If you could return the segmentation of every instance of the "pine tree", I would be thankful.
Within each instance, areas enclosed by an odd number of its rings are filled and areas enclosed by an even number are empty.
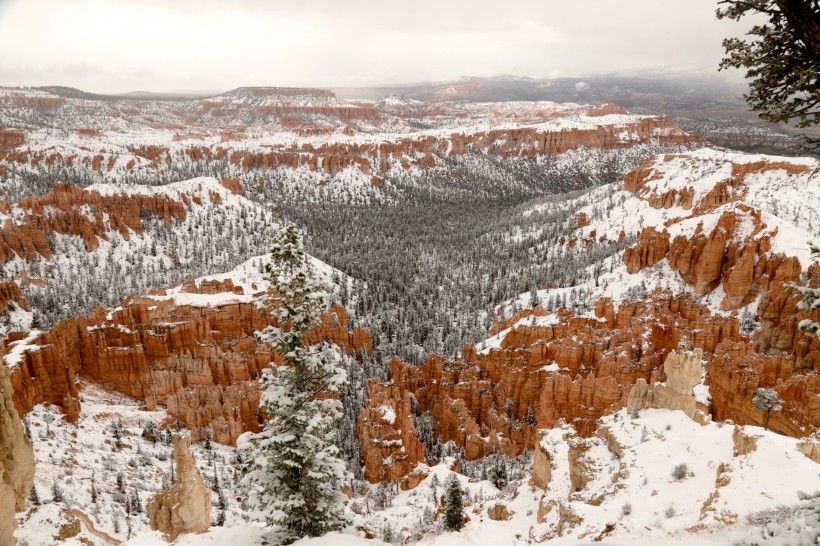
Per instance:
[[[816,0],[757,0],[753,1],[721,0],[718,4],[717,17],[730,19],[738,21],[747,15],[757,17],[755,25],[746,33],[752,39],[727,38],[722,42],[727,55],[720,64],[721,68],[745,68],[750,90],[744,97],[751,108],[759,112],[761,118],[773,123],[787,123],[794,120],[799,128],[820,124],[820,85],[820,6]],[[766,23],[760,22],[765,17]]]
[[[28,499],[33,505],[38,506],[42,503],[41,502],[35,485],[32,485],[32,487],[29,494]]]
[[[142,513],[143,510],[137,490],[135,488],[132,498],[131,497],[132,512],[138,514]]]
[[[786,285],[786,289],[794,291],[802,298],[798,305],[799,310],[812,312],[820,310],[820,288],[813,288],[806,286],[801,286],[794,284]],[[810,319],[803,319],[799,324],[799,329],[820,335],[820,322],[815,322]],[[811,247],[813,258],[820,259],[820,245],[812,244]]]
[[[464,516],[463,491],[456,475],[452,473],[445,483],[445,503],[446,501],[444,525],[447,530],[458,531],[464,526]]]
[[[52,485],[52,498],[53,502],[63,502],[65,499],[63,490],[59,486],[55,480]]]
[[[495,486],[499,489],[506,487],[509,482],[509,478],[506,461],[499,451],[497,450],[493,457],[493,465],[490,471],[490,479]]]
[[[758,410],[764,412],[764,429],[768,429],[769,420],[772,412],[776,412],[782,410],[782,400],[774,389],[765,389],[761,388],[756,391],[755,395],[753,398],[753,402]]]
[[[301,237],[296,227],[290,224],[279,231],[272,244],[270,261],[267,267],[267,278],[279,294],[270,305],[278,327],[269,327],[258,335],[260,341],[270,345],[282,358],[285,364],[265,369],[260,380],[262,391],[260,403],[268,420],[262,433],[243,435],[240,443],[243,448],[252,448],[255,453],[255,467],[246,475],[244,482],[248,486],[247,501],[264,513],[269,524],[282,526],[283,542],[290,543],[304,536],[318,536],[343,527],[350,521],[346,511],[347,498],[341,490],[350,485],[351,476],[338,456],[339,451],[335,443],[335,425],[342,415],[342,403],[335,398],[347,380],[344,370],[327,351],[314,351],[306,343],[306,333],[320,322],[322,312],[326,312],[329,287],[317,279],[304,251]]]

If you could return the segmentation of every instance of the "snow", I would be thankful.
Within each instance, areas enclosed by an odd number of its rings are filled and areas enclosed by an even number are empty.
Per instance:
[[[797,258],[804,272],[817,260],[812,255],[811,244],[820,240],[820,225],[816,221],[816,211],[820,209],[820,186],[809,179],[810,173],[819,165],[815,159],[747,154],[705,147],[679,155],[660,155],[650,165],[655,172],[643,186],[650,196],[690,188],[694,190],[693,209],[685,209],[678,205],[667,208],[653,208],[646,198],[623,190],[623,182],[601,186],[576,199],[577,215],[586,214],[591,223],[573,232],[578,239],[593,238],[599,241],[618,242],[622,235],[635,238],[644,228],[654,226],[657,232],[667,231],[671,240],[678,236],[692,237],[698,230],[708,236],[717,225],[722,214],[732,212],[737,219],[733,240],[741,249],[748,240],[769,236],[771,241],[770,255],[780,253]],[[610,298],[617,310],[621,302],[659,289],[676,293],[694,293],[693,287],[685,282],[670,266],[667,259],[631,275],[623,263],[623,251],[600,262],[597,282],[586,281],[574,286],[538,290],[536,294],[540,306],[545,307],[550,298],[569,298],[572,292],[583,291],[572,312],[579,316],[594,318],[590,308],[584,305],[604,297]],[[718,183],[731,180],[733,165],[767,164],[775,168],[747,174],[740,186],[732,190],[734,200],[704,212],[695,210],[700,201]],[[713,314],[725,316],[745,313],[754,316],[759,299],[736,311],[725,311],[721,305],[725,296],[724,288],[720,285],[710,293],[700,298]],[[509,318],[516,310],[529,307],[530,293],[526,292],[497,306],[500,318]],[[475,345],[483,353],[501,347],[503,339],[516,325]],[[549,211],[550,204],[538,204],[523,211],[524,216]],[[782,162],[807,171],[793,174],[777,166]],[[592,266],[579,276],[590,279],[596,276]],[[511,235],[516,240],[523,240],[526,236],[518,230]],[[517,325],[527,325],[522,319]]]
[[[392,425],[394,424],[396,419],[396,415],[395,411],[393,407],[387,405],[379,406],[379,410],[382,414],[382,420]]]
[[[39,337],[42,331],[35,329],[28,332],[25,338],[12,342],[8,344],[8,352],[3,358],[5,365],[13,370],[20,365],[26,352],[39,350],[39,346],[32,343]]]

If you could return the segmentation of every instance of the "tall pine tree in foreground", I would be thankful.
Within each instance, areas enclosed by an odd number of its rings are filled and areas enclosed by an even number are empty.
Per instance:
[[[262,432],[254,434],[247,433],[240,438],[240,447],[252,450],[253,459],[244,480],[248,488],[246,503],[267,519],[269,524],[280,526],[282,543],[290,543],[304,536],[318,536],[343,527],[349,523],[346,507],[347,499],[342,490],[350,484],[351,477],[339,455],[335,442],[335,424],[342,415],[342,403],[334,398],[346,381],[346,373],[330,350],[317,351],[306,345],[306,335],[320,320],[321,314],[327,310],[327,293],[330,287],[317,278],[306,256],[298,229],[290,223],[280,230],[273,240],[267,278],[278,293],[269,306],[278,327],[269,327],[257,334],[260,342],[268,344],[285,360],[281,366],[271,363],[260,379],[262,392],[260,405],[268,419]]]

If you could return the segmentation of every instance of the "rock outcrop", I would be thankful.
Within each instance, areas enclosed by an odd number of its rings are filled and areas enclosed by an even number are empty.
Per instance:
[[[26,499],[32,487],[35,468],[35,462],[32,444],[24,432],[22,422],[16,409],[13,400],[12,386],[9,369],[5,366],[0,366],[0,391],[2,395],[2,407],[0,407],[0,462],[3,468],[2,482],[10,486],[14,493],[14,503],[18,512],[25,509]]]
[[[204,532],[210,527],[211,493],[196,467],[194,459],[190,452],[190,438],[178,434],[173,436],[174,462],[176,470],[176,479],[171,489],[158,492],[147,504],[147,511],[151,528],[165,533],[171,542],[181,534]]]
[[[530,483],[542,489],[546,490],[551,479],[552,469],[552,462],[549,452],[540,444],[544,438],[544,431],[539,431],[537,440],[535,444],[533,463],[533,470],[531,476]]]
[[[14,204],[0,200],[0,213],[9,213],[13,208],[15,219],[7,219],[0,229],[0,262],[7,262],[17,257],[27,260],[53,257],[53,252],[47,236],[53,233],[80,237],[88,251],[98,248],[100,239],[108,240],[110,232],[118,232],[125,240],[129,240],[132,233],[142,234],[144,215],[151,215],[168,225],[175,220],[185,220],[187,213],[185,197],[176,200],[164,195],[118,194],[103,196],[99,192],[86,190],[70,185],[59,185],[46,195],[30,197]],[[95,211],[92,219],[86,212],[89,208]]]
[[[634,411],[650,408],[681,410],[690,417],[694,417],[698,409],[708,410],[704,405],[699,406],[692,388],[701,383],[704,368],[704,363],[702,351],[677,353],[674,349],[668,355],[665,360],[663,370],[666,377],[664,383],[655,383],[650,387],[644,379],[640,378],[631,389],[627,401],[627,409]]]
[[[381,481],[397,482],[411,474],[418,464],[426,462],[424,447],[418,439],[411,409],[410,393],[401,391],[395,384],[382,384],[375,379],[369,382],[370,403],[359,415],[358,430],[363,452],[364,475],[372,484]],[[402,483],[404,490],[416,484]]]
[[[35,462],[32,444],[24,432],[22,422],[14,405],[9,370],[4,364],[0,366],[0,424],[0,544],[5,545],[17,544],[13,534],[16,524],[15,512],[25,510],[26,499],[34,481]]]
[[[79,396],[75,381],[80,375],[145,402],[147,410],[162,405],[190,431],[194,441],[203,439],[211,426],[215,442],[233,444],[242,432],[258,430],[259,375],[274,357],[267,349],[256,344],[253,333],[270,325],[270,314],[256,307],[257,298],[267,294],[262,289],[246,295],[244,289],[228,281],[187,282],[182,289],[184,294],[229,295],[227,300],[212,306],[177,305],[172,297],[160,295],[128,299],[115,309],[99,309],[86,318],[68,319],[34,340],[13,372],[14,402],[18,411],[24,413],[40,402],[61,406],[71,421],[79,415]],[[363,330],[348,331],[346,309],[334,307],[309,336],[310,342],[328,341],[342,347],[350,354],[370,353],[370,336]],[[9,344],[18,338],[10,337],[3,342]]]
[[[149,169],[166,169],[178,164],[224,161],[242,171],[307,168],[334,176],[343,169],[353,166],[369,177],[392,169],[433,168],[446,158],[468,154],[490,154],[505,157],[532,158],[541,155],[554,155],[582,147],[601,149],[627,148],[650,140],[673,144],[700,142],[700,138],[686,133],[668,118],[630,115],[622,108],[614,104],[586,107],[552,107],[540,105],[515,109],[478,106],[467,112],[448,104],[418,104],[408,109],[384,104],[380,106],[340,101],[330,91],[301,89],[294,96],[281,89],[237,89],[217,99],[203,99],[176,109],[164,108],[173,121],[155,122],[151,114],[132,104],[118,108],[120,116],[149,131],[153,129],[176,131],[168,143],[157,144],[155,139],[144,141],[141,133],[120,150],[95,152],[85,147],[63,147],[21,148],[27,134],[19,131],[0,131],[0,165],[61,167],[74,170],[133,172]],[[326,141],[271,145],[246,142],[260,131],[288,131],[299,137],[323,135],[355,135],[358,124],[363,124],[372,135],[372,126],[383,127],[386,136],[365,142],[351,141],[347,138],[331,138]],[[427,116],[452,120],[445,126],[451,133],[413,135],[413,131],[397,131],[395,126]],[[581,127],[545,126],[544,122],[572,115],[585,117]],[[101,124],[98,128],[81,126],[74,129],[89,140],[103,140],[108,127]],[[517,125],[511,128],[478,131],[471,126],[481,121],[490,126]],[[475,120],[463,131],[464,120]],[[119,105],[111,102],[110,107],[116,111]],[[30,97],[41,100],[52,100],[45,97]],[[605,116],[621,116],[616,120]]]
[[[8,483],[0,483],[0,545],[5,546],[12,546],[18,543],[13,533],[17,527],[15,498],[15,494],[13,489]],[[0,462],[0,473],[5,471]]]
[[[17,282],[11,281],[0,281],[0,316],[7,310],[12,307],[12,302],[14,302],[18,307],[27,311],[31,311],[31,305],[27,298],[24,295]]]
[[[629,394],[636,382],[643,380],[647,386],[663,382],[663,366],[671,352],[682,345],[712,353],[721,342],[742,342],[737,319],[713,315],[692,296],[656,292],[645,299],[621,304],[616,313],[611,301],[603,300],[594,308],[599,319],[575,317],[561,310],[557,324],[546,326],[531,326],[525,321],[512,329],[503,340],[500,348],[484,351],[465,345],[461,360],[449,360],[432,354],[422,366],[410,366],[395,358],[391,363],[392,383],[385,385],[402,396],[411,392],[418,403],[418,413],[430,412],[437,436],[464,448],[468,460],[491,455],[497,443],[509,456],[535,449],[536,429],[553,427],[563,418],[585,438],[594,435],[599,418],[626,406]],[[389,458],[391,454],[368,450],[363,453],[366,467],[377,468],[382,465],[381,457]],[[361,429],[374,419],[370,417],[359,425]],[[700,382],[701,366],[699,361],[696,384]],[[375,411],[378,406],[371,401],[368,410]],[[534,422],[527,418],[531,409]],[[398,444],[393,450],[402,452]]]

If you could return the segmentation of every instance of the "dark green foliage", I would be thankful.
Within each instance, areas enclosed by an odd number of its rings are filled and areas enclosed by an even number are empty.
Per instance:
[[[41,502],[35,485],[32,485],[32,487],[28,496],[28,499],[33,505],[38,506],[42,503]]]
[[[489,472],[489,478],[494,485],[499,489],[502,489],[508,485],[509,481],[509,477],[506,460],[503,455],[497,452],[492,457],[492,466]]]
[[[454,531],[460,531],[464,524],[464,515],[465,517],[463,498],[463,492],[459,482],[455,475],[451,475],[445,483],[445,504],[444,525],[447,530]]]
[[[52,485],[52,498],[53,502],[64,502],[65,498],[63,490],[59,486],[55,480]]]
[[[820,37],[820,2],[816,0],[723,0],[718,3],[717,18],[727,18],[738,21],[746,16],[764,15],[767,23],[754,25],[748,33],[749,39],[729,38],[722,41],[727,55],[720,64],[721,69],[730,68],[746,69],[746,75],[750,85],[750,91],[745,97],[750,107],[758,112],[761,118],[774,123],[785,123],[796,121],[798,127],[808,127],[820,123]]]

